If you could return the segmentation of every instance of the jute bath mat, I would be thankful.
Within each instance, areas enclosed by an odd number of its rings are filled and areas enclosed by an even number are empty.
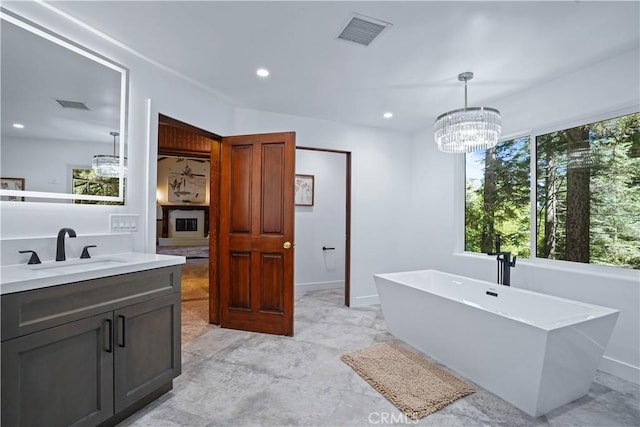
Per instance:
[[[341,355],[341,360],[352,368],[359,375],[387,399],[410,418],[416,420],[439,410],[458,399],[476,391],[473,387],[449,373],[434,365],[424,357],[406,349],[395,343],[381,343],[355,352]]]

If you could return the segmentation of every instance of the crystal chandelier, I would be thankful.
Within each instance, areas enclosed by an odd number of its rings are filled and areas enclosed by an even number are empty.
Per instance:
[[[116,178],[120,177],[120,170],[121,168],[119,156],[116,155],[116,138],[120,134],[117,132],[109,132],[113,137],[113,155],[97,155],[93,156],[92,164],[92,168],[96,175],[101,177]],[[127,173],[127,159],[125,156],[122,167],[123,171],[123,176],[126,177]]]
[[[571,169],[584,169],[594,167],[598,161],[597,158],[598,153],[594,150],[588,147],[578,148],[572,150],[568,152],[568,156],[567,167]]]
[[[467,107],[467,81],[473,78],[473,72],[465,72],[458,75],[458,80],[465,82],[465,107],[447,112],[439,116],[435,122],[434,136],[440,150],[449,153],[464,153],[488,149],[496,145],[501,132],[501,118],[500,113],[497,109],[485,107]]]

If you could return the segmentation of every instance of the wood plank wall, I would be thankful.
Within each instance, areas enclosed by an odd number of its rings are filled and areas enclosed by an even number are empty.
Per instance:
[[[217,142],[211,138],[192,132],[187,131],[173,126],[167,125],[161,123],[158,130],[158,151],[162,154],[171,154],[181,156],[204,156],[209,157],[212,145]]]

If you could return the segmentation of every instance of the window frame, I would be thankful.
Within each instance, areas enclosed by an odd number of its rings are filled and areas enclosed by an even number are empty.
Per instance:
[[[639,270],[622,267],[543,258],[537,257],[537,210],[537,140],[537,136],[564,130],[583,125],[616,118],[621,116],[640,113],[638,106],[634,105],[609,110],[595,114],[557,122],[547,125],[511,133],[500,137],[499,143],[503,141],[528,136],[530,141],[530,258],[517,259],[520,264],[572,272],[594,274],[606,277],[629,279],[638,275]],[[465,251],[466,181],[466,167],[465,156],[459,156],[455,163],[455,183],[458,194],[454,208],[454,220],[458,226],[455,238],[454,255],[477,258],[486,259],[486,255],[478,252]]]

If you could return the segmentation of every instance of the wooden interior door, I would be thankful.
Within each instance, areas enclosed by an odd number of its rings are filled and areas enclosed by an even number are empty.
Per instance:
[[[293,248],[294,224],[295,132],[283,133],[250,135],[226,137],[221,139],[221,166],[219,252],[220,301],[221,327],[293,336],[294,289],[293,282],[294,252]]]

